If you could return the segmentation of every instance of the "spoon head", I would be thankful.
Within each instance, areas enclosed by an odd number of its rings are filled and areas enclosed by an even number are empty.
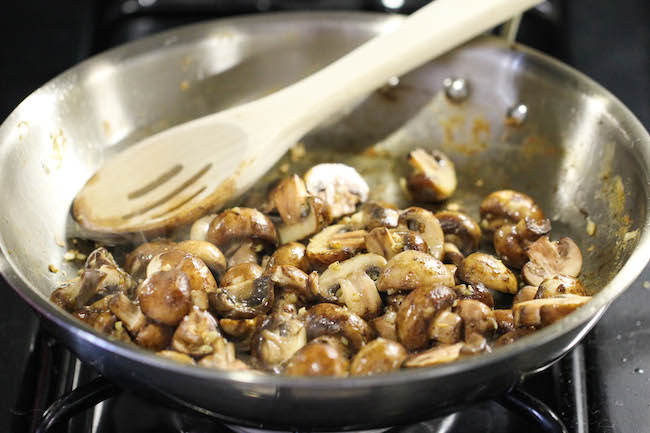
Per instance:
[[[115,156],[90,178],[75,198],[72,208],[73,216],[82,227],[97,235],[116,234],[126,237],[132,234],[151,236],[159,235],[186,224],[209,212],[214,211],[243,191],[244,183],[249,184],[257,179],[247,179],[243,182],[245,168],[252,161],[246,161],[248,151],[248,138],[244,131],[234,123],[209,121],[204,118],[168,130],[150,137]]]

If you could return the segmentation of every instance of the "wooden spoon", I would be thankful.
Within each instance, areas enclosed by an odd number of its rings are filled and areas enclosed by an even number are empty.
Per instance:
[[[261,99],[179,125],[145,139],[112,158],[91,177],[73,201],[73,216],[80,224],[100,238],[110,234],[125,237],[134,234],[153,236],[190,222],[208,212],[217,210],[227,202],[245,191],[257,180],[299,139],[319,123],[344,107],[384,84],[390,78],[408,71],[535,4],[541,0],[436,0],[410,16],[394,31],[376,37],[320,71],[290,86]]]

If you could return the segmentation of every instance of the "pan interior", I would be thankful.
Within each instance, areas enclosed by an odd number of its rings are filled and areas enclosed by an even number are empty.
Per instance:
[[[627,135],[625,114],[606,92],[580,80],[560,66],[491,38],[481,38],[402,77],[397,84],[385,86],[304,138],[305,157],[286,156],[241,203],[254,203],[262,194],[266,185],[286,173],[300,173],[317,162],[342,162],[356,167],[371,185],[371,198],[407,205],[401,184],[409,169],[404,155],[415,147],[443,150],[455,162],[460,188],[452,199],[432,209],[456,206],[476,218],[481,198],[497,189],[512,188],[533,196],[553,222],[553,239],[569,235],[579,244],[584,257],[583,280],[592,293],[604,287],[624,264],[639,240],[646,215],[647,189],[635,138]],[[319,69],[378,32],[390,30],[399,19],[372,20],[349,14],[333,21],[303,16],[290,24],[278,17],[266,21],[232,20],[225,25],[200,25],[141,41],[91,59],[49,83],[22,103],[0,128],[0,180],[4,198],[0,203],[0,240],[11,263],[30,286],[47,298],[60,282],[76,274],[75,264],[65,261],[61,241],[79,234],[69,215],[70,203],[78,190],[105,159],[126,146],[169,126],[265,95]],[[469,97],[457,104],[446,99],[442,83],[448,77],[463,77],[469,84]],[[506,122],[508,108],[521,103],[528,107],[527,121],[517,127]],[[587,234],[588,221],[595,223],[595,234]],[[61,270],[55,274],[47,270],[50,264]]]

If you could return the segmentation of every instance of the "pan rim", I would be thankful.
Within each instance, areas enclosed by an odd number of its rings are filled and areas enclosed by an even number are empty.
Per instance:
[[[587,322],[602,313],[614,299],[624,292],[643,270],[650,257],[643,252],[650,250],[650,198],[646,203],[646,219],[640,230],[641,234],[638,243],[627,261],[614,277],[589,303],[566,318],[527,337],[492,353],[469,358],[433,368],[403,370],[385,375],[362,377],[332,378],[311,378],[278,376],[241,371],[222,371],[193,366],[187,366],[161,357],[139,347],[111,340],[52,304],[38,291],[25,282],[24,276],[17,270],[0,232],[0,250],[11,267],[6,269],[0,265],[0,270],[9,284],[34,310],[59,326],[77,334],[84,342],[94,345],[134,362],[171,373],[207,380],[220,380],[235,383],[278,387],[309,388],[314,390],[382,386],[434,379],[443,376],[460,374],[489,365],[499,363],[535,347],[541,346]],[[67,78],[68,74],[78,73],[89,64],[124,54],[128,58],[146,55],[146,51],[137,52],[140,47],[161,43],[171,36],[192,32],[199,28],[207,29],[224,24],[276,20],[283,21],[288,18],[302,22],[349,19],[354,20],[361,19],[380,24],[403,19],[399,15],[368,12],[276,12],[268,14],[246,15],[238,17],[217,19],[189,25],[166,31],[120,46],[91,57],[57,76],[31,94],[26,100]],[[646,167],[650,166],[650,136],[638,119],[622,102],[607,90],[582,73],[563,63],[538,51],[520,44],[510,44],[496,37],[482,36],[476,39],[503,49],[513,49],[527,57],[545,64],[556,71],[585,85],[596,94],[612,102],[610,109],[620,113],[619,118],[625,119],[627,132],[637,139],[630,145],[638,147]],[[7,117],[0,127],[0,155],[2,148],[3,127],[7,125],[24,101]],[[650,176],[645,168],[643,173],[646,190],[650,185]]]

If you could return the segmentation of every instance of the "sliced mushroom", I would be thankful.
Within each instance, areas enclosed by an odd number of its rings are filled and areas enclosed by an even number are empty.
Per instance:
[[[246,241],[253,241],[260,244],[273,246],[277,244],[278,240],[276,230],[270,219],[262,213],[256,209],[235,207],[224,211],[217,215],[210,225],[207,236],[207,240],[214,244],[228,255],[234,249]]]
[[[481,223],[481,228],[489,233],[496,231],[505,224],[516,224],[521,220],[528,217],[534,220],[544,220],[544,215],[541,209],[530,196],[513,190],[500,190],[492,193],[485,198],[480,207]]]
[[[354,357],[350,365],[350,375],[370,375],[388,373],[399,369],[407,356],[407,352],[403,346],[395,341],[388,340],[380,337],[372,341],[362,348],[359,351]]]
[[[515,330],[514,320],[513,313],[511,309],[498,309],[493,311],[494,316],[497,323],[497,333],[502,335]]]
[[[115,315],[108,311],[91,311],[86,309],[82,309],[74,313],[73,315],[99,332],[106,334],[111,334],[117,319]]]
[[[455,293],[449,288],[443,285],[428,285],[415,289],[407,296],[399,307],[396,320],[398,341],[402,343],[407,350],[417,350],[426,347],[429,340],[429,330],[431,323],[440,312],[450,308],[456,299]]]
[[[156,351],[162,350],[168,346],[173,336],[173,327],[151,322],[150,321],[142,330],[138,332],[134,340],[136,344],[145,348]]]
[[[265,273],[275,285],[276,289],[284,289],[293,291],[298,295],[301,301],[306,302],[313,300],[313,295],[308,284],[308,275],[297,267],[290,265],[282,265],[269,268]]]
[[[382,256],[388,260],[403,251],[412,250],[424,252],[428,252],[428,246],[422,237],[417,233],[406,230],[389,230],[383,227],[376,227],[366,234],[364,239],[366,247],[369,253],[374,253]]]
[[[587,296],[585,287],[581,281],[575,278],[559,274],[546,279],[541,283],[535,296],[535,299],[551,298],[560,295],[569,294],[581,296]]]
[[[332,218],[329,206],[321,199],[317,197],[310,197],[306,199],[304,206],[304,213],[297,218],[291,224],[287,223],[277,226],[279,239],[282,244],[299,240],[306,238],[311,235],[318,232],[324,228],[331,222]]]
[[[265,249],[263,245],[254,241],[245,241],[240,244],[228,258],[227,263],[228,269],[242,263],[251,263],[258,264],[259,258],[259,253]]]
[[[210,214],[202,217],[196,220],[192,225],[190,231],[190,240],[207,241],[207,236],[210,225],[217,215],[215,214]]]
[[[271,369],[285,363],[288,360],[300,349],[307,343],[307,338],[305,328],[302,322],[294,318],[291,314],[283,313],[274,313],[263,320],[260,325],[251,338],[251,354],[263,368]]]
[[[318,164],[307,171],[304,176],[306,188],[310,195],[316,196],[322,199],[329,205],[332,218],[336,219],[354,212],[357,204],[365,202],[368,198],[369,188],[364,179],[359,175],[355,169],[343,164]]]
[[[212,342],[213,352],[209,355],[205,356],[199,361],[198,365],[203,367],[226,370],[248,370],[249,368],[245,363],[237,359],[235,353],[235,346],[224,338],[218,338]]]
[[[275,266],[288,265],[294,266],[307,273],[311,271],[311,265],[307,256],[306,249],[304,245],[297,242],[289,242],[279,247],[272,255],[266,267],[270,268]]]
[[[273,209],[277,211],[284,223],[289,226],[295,224],[307,214],[305,206],[309,195],[303,181],[299,176],[294,174],[280,180],[272,189],[269,193],[269,198]]]
[[[551,225],[549,219],[537,220],[527,217],[519,221],[516,225],[510,224],[506,224],[499,228],[494,234],[494,244],[496,252],[506,265],[516,268],[521,268],[529,260],[524,249],[543,235],[550,231]]]
[[[235,319],[223,318],[219,320],[220,327],[224,334],[236,341],[242,341],[249,340],[259,324],[263,320],[264,316],[258,316],[252,319]]]
[[[463,347],[461,350],[461,355],[474,355],[485,352],[491,353],[492,349],[486,337],[485,337],[479,333],[472,333],[467,337],[465,338]]]
[[[444,253],[442,261],[446,264],[453,264],[457,266],[464,260],[464,256],[455,244],[447,242],[445,242],[443,248]]]
[[[274,297],[274,284],[268,276],[263,276],[254,280],[250,280],[229,286],[219,288],[209,294],[210,303],[217,313],[224,317],[235,319],[249,319],[262,314],[266,314],[272,308]]]
[[[416,207],[411,207],[404,210],[401,214],[399,220],[399,225],[405,227],[409,230],[420,234],[428,246],[429,252],[433,257],[439,260],[443,259],[444,249],[444,234],[439,222],[432,212],[422,208]]]
[[[294,354],[287,363],[284,373],[289,376],[347,376],[349,369],[349,362],[346,355],[337,346],[321,342],[310,342]]]
[[[366,319],[376,317],[380,312],[382,302],[376,287],[375,282],[387,262],[384,258],[378,255],[369,253],[358,255],[341,263],[337,262],[330,265],[319,278],[318,290],[319,296],[329,302],[344,303],[350,311]]]
[[[527,285],[518,290],[515,295],[512,303],[513,305],[519,303],[532,300],[534,299],[538,290],[538,287],[534,286]]]
[[[438,313],[430,324],[428,333],[429,338],[443,344],[453,344],[461,341],[463,333],[463,321],[459,315],[450,311],[443,311]]]
[[[452,161],[442,152],[434,150],[430,153],[420,148],[409,153],[408,158],[409,164],[413,167],[414,171],[408,178],[407,185],[409,191],[415,200],[425,202],[436,202],[444,200],[450,197],[457,187],[457,181],[455,167]]]
[[[191,240],[190,240],[177,243],[174,248],[190,254],[198,258],[213,272],[214,276],[218,279],[222,277],[226,270],[226,259],[220,250],[213,244],[207,241]]]
[[[208,312],[196,308],[183,319],[175,331],[172,340],[172,347],[177,351],[196,357],[206,355],[213,352],[211,344],[216,338],[220,338],[221,334],[218,329],[216,319]]]
[[[473,253],[462,261],[458,268],[457,275],[461,280],[474,286],[480,283],[489,289],[505,293],[514,294],[517,290],[518,286],[516,278],[512,272],[498,259],[490,255],[482,253]]]
[[[415,354],[409,356],[404,363],[403,366],[409,368],[419,368],[432,366],[452,362],[458,359],[465,343],[457,343],[449,345],[445,344],[440,344],[428,350]]]
[[[379,227],[387,228],[389,229],[397,227],[399,219],[399,210],[392,204],[381,201],[370,201],[362,205],[360,211],[354,214],[349,217],[349,222],[353,225],[369,231]]]
[[[491,309],[483,303],[475,300],[460,300],[454,311],[463,320],[464,326],[464,338],[467,343],[471,336],[476,333],[484,337],[489,337],[497,330],[497,323],[492,309]]]
[[[172,350],[163,350],[156,353],[157,355],[162,357],[168,359],[184,364],[191,365],[197,365],[193,358],[184,353],[182,353]]]
[[[539,328],[549,325],[561,319],[578,308],[586,304],[592,298],[588,296],[564,295],[563,297],[558,297],[542,299],[536,299],[516,304],[512,307],[515,326],[520,327],[526,327],[531,326]]]
[[[299,313],[297,312],[306,304],[294,290],[288,289],[283,289],[277,290],[276,288],[276,293],[274,297],[274,303],[270,313],[287,313],[295,316]]]
[[[370,323],[371,325],[379,336],[386,339],[397,341],[398,338],[396,328],[397,310],[394,308],[389,308],[383,315],[371,320]]]
[[[555,242],[550,242],[548,236],[543,236],[527,247],[526,252],[530,261],[523,266],[522,271],[522,277],[526,283],[535,286],[539,286],[544,280],[557,274],[561,274],[576,278],[580,272],[582,265],[582,255],[579,248],[571,238],[565,237]]]
[[[366,232],[362,230],[358,231],[350,231],[348,226],[337,224],[328,227],[312,237],[306,249],[307,255],[310,262],[317,269],[324,269],[334,262],[341,262],[353,256],[357,253],[365,249],[365,239]]]
[[[228,286],[241,283],[245,281],[252,280],[260,277],[263,273],[263,269],[255,263],[246,262],[238,264],[228,269],[220,281],[220,286]]]
[[[154,256],[156,256],[173,248],[175,244],[168,240],[163,240],[159,241],[149,242],[140,245],[126,256],[125,269],[132,277],[136,279],[145,278],[147,266]]]
[[[444,210],[435,213],[443,232],[445,241],[454,244],[464,256],[470,254],[478,249],[480,239],[482,235],[480,227],[472,218],[465,214],[457,211]]]
[[[385,266],[377,282],[377,287],[379,291],[386,292],[390,294],[400,291],[408,291],[423,287],[431,287],[435,285],[440,284],[451,287],[455,285],[454,277],[444,265],[440,261],[425,253],[414,251],[405,251],[392,258]]]
[[[305,325],[308,339],[310,340],[323,335],[328,335],[338,337],[343,337],[354,350],[358,350],[375,337],[374,332],[370,326],[359,316],[350,312],[347,308],[328,303],[321,303],[310,308],[305,314],[303,318]]]
[[[494,309],[494,299],[491,293],[482,283],[475,284],[475,286],[464,284],[454,286],[453,290],[456,294],[459,300],[467,299],[476,300],[481,302],[488,306],[490,309]]]
[[[494,345],[496,347],[505,346],[503,345],[511,344],[521,338],[534,333],[536,331],[535,328],[529,327],[522,328],[518,328],[512,331],[506,333],[501,336],[497,340]]]
[[[178,325],[186,314],[188,314],[191,308],[190,291],[190,279],[185,273],[177,269],[172,269],[168,271],[160,271],[155,273],[143,281],[137,290],[137,296],[142,312],[150,318],[160,323],[172,326]]]
[[[139,306],[132,302],[128,297],[121,293],[113,297],[109,305],[110,310],[123,324],[131,334],[135,335],[146,326],[148,322],[146,317],[141,310]]]

